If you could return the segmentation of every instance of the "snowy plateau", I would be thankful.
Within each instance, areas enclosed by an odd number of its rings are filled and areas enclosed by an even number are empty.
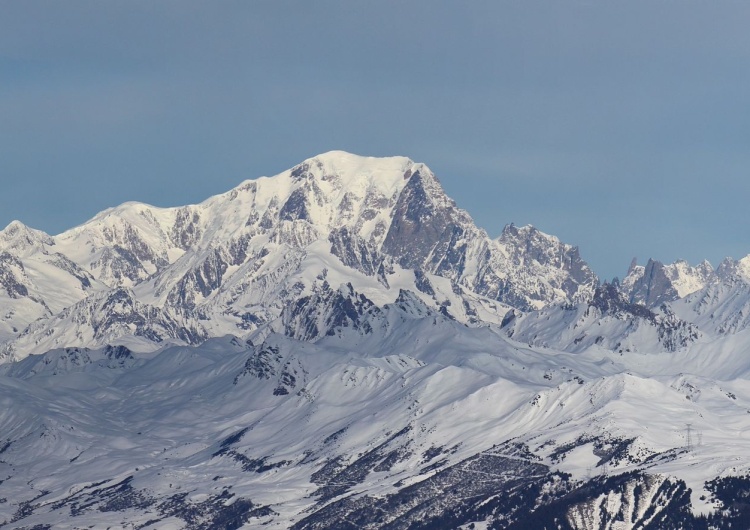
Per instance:
[[[55,237],[13,221],[0,234],[0,529],[223,529],[246,528],[338,529],[669,529],[750,528],[750,256],[718,264],[633,262],[623,280],[600,281],[575,248],[532,227],[508,226],[493,239],[447,196],[429,167],[402,157],[370,158],[330,151],[274,176],[251,180],[196,205],[165,209],[131,202],[108,210]]]

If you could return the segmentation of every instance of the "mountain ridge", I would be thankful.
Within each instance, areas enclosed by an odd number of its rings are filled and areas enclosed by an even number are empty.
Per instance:
[[[750,259],[726,260],[715,270],[707,264],[633,262],[624,281],[600,282],[575,248],[530,226],[507,225],[494,240],[449,198],[427,166],[402,157],[380,159],[333,151],[305,161],[277,175],[248,181],[195,205],[161,209],[133,201],[110,209],[55,237],[14,222],[0,233],[0,409],[0,527],[49,528],[54,526],[213,529],[257,527],[308,529],[542,528],[616,530],[679,528],[702,530],[747,527],[750,511],[750,444],[748,440],[750,312]]]
[[[394,300],[404,281],[436,307],[454,304],[453,317],[468,323],[480,323],[475,314],[482,311],[491,323],[504,315],[503,304],[526,310],[556,301],[582,300],[591,295],[598,280],[575,248],[532,228],[509,227],[494,240],[446,195],[430,168],[404,157],[374,158],[333,151],[307,160],[276,176],[244,181],[239,186],[194,205],[161,209],[133,201],[101,212],[87,222],[55,236],[33,231],[34,244],[10,244],[10,239],[23,231],[19,222],[0,232],[0,248],[22,250],[18,255],[30,262],[52,250],[70,263],[69,275],[86,277],[97,292],[125,287],[132,290],[138,301],[193,321],[195,330],[205,321],[213,322],[207,336],[218,336],[279,319],[282,307],[310,288],[315,277],[345,266],[336,282],[343,284],[353,268],[365,291],[382,303]],[[4,348],[6,357],[29,354],[41,337],[22,347],[8,332]],[[103,346],[74,339],[88,334],[80,329],[48,347]],[[67,298],[76,303],[87,297],[88,290],[74,290],[72,281],[57,281],[59,289],[71,288]],[[33,321],[53,315],[39,310],[8,327],[25,330]],[[451,282],[438,297],[429,281],[424,274]],[[35,325],[43,336],[60,336],[52,328]]]

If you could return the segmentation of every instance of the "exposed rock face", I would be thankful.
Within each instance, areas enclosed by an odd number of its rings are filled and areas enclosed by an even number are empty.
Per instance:
[[[92,347],[100,347],[116,343],[123,339],[132,340],[142,349],[145,345],[160,344],[170,339],[191,344],[197,344],[207,339],[208,335],[203,327],[196,321],[186,320],[166,309],[149,306],[138,301],[130,289],[118,288],[92,295],[48,318],[35,321],[19,334],[15,340],[7,342],[0,353],[6,358],[17,359],[25,357],[26,352],[39,353],[68,346],[75,339]]]
[[[639,266],[634,259],[625,278],[622,282],[621,288],[626,297],[633,303],[637,303],[650,307],[656,307],[665,302],[670,302],[686,296],[707,286],[716,279],[716,274],[710,264],[705,261],[694,267],[683,261],[678,261],[672,264],[665,265],[661,262],[649,259],[645,266]]]
[[[655,318],[655,314],[644,306],[640,304],[630,303],[623,298],[615,285],[609,283],[605,283],[597,288],[590,305],[600,310],[602,314],[607,314],[615,316],[623,316],[627,315],[653,321]]]
[[[346,226],[341,228],[333,230],[329,236],[329,240],[331,244],[331,254],[339,258],[344,265],[360,271],[369,276],[376,276],[384,265],[384,258],[373,245],[369,243],[356,233],[352,233]]]
[[[45,337],[56,336],[56,346],[93,346],[99,344],[95,329],[59,336],[50,317],[94,294],[126,288],[134,302],[149,308],[177,318],[152,336],[194,340],[236,332],[250,333],[281,318],[289,334],[310,339],[319,333],[307,333],[299,308],[300,297],[311,304],[320,294],[311,292],[316,277],[325,275],[332,294],[345,284],[380,307],[395,300],[401,287],[417,293],[436,310],[469,325],[499,322],[510,304],[524,311],[555,302],[571,303],[590,298],[598,281],[575,249],[531,227],[508,226],[495,241],[446,195],[433,173],[424,165],[399,157],[379,159],[334,152],[314,157],[277,176],[245,182],[233,190],[197,205],[162,209],[132,202],[104,211],[85,224],[52,238],[15,222],[0,234],[0,282],[10,300],[26,299],[40,308],[8,322],[5,340],[21,340],[5,349],[17,356],[29,353],[20,343],[47,344]],[[51,300],[43,286],[36,288],[22,272],[34,264],[35,277],[45,277],[50,265],[65,274],[49,280],[66,295]],[[150,336],[143,324],[130,322],[140,336]],[[318,302],[336,305],[329,296]],[[304,327],[291,330],[291,321]]]
[[[511,224],[505,227],[498,241],[504,244],[510,254],[512,264],[523,272],[523,278],[533,278],[542,275],[544,270],[554,271],[548,289],[541,285],[536,295],[541,302],[551,295],[550,290],[561,291],[568,300],[576,302],[589,299],[599,280],[586,262],[581,258],[577,247],[561,243],[556,237],[545,234],[531,226],[517,227]]]
[[[546,528],[612,530],[745,528],[749,510],[748,458],[729,425],[745,420],[749,400],[743,381],[713,380],[714,366],[701,376],[677,373],[679,369],[706,365],[699,354],[672,372],[650,377],[630,373],[646,366],[643,355],[595,357],[525,349],[488,329],[470,329],[431,311],[414,294],[402,290],[387,320],[395,328],[357,344],[337,332],[314,344],[275,334],[253,343],[232,336],[210,340],[198,347],[174,347],[144,356],[125,347],[65,348],[0,366],[0,396],[4,403],[0,449],[4,474],[0,514],[10,527],[28,528],[67,525],[83,528],[110,526],[204,528],[274,527],[304,529],[357,528],[497,528],[511,530]],[[590,311],[622,311],[612,289],[603,288]],[[682,419],[724,443],[685,442]],[[129,301],[122,297],[106,302],[120,315],[128,314]],[[746,356],[736,356],[737,367],[748,367]],[[347,288],[340,298],[353,297]]]
[[[364,326],[367,333],[369,324],[364,317],[374,306],[373,302],[361,294],[355,293],[351,284],[343,285],[337,290],[333,290],[326,281],[321,284],[315,284],[311,295],[301,297],[295,302],[284,308],[281,317],[284,334],[297,339],[311,341],[326,335],[334,334],[337,329],[346,328],[358,329]]]
[[[447,199],[433,176],[425,171],[416,171],[410,177],[400,194],[392,215],[392,223],[383,244],[383,251],[392,256],[402,267],[411,269],[424,267],[429,257],[434,256],[430,264],[434,266],[441,263],[444,252],[438,252],[446,247],[456,231],[461,232],[460,221],[466,224],[471,221],[465,218],[460,219],[455,204]],[[465,249],[457,249],[456,255],[442,268],[460,273],[460,257]]]
[[[745,303],[750,267],[743,261],[726,260],[716,273],[706,261],[694,267],[682,261],[666,265],[652,259],[643,267],[634,262],[622,283],[597,290],[598,280],[575,248],[530,226],[507,225],[494,241],[446,195],[435,175],[424,165],[400,157],[377,159],[334,152],[314,157],[274,177],[250,181],[200,204],[165,210],[131,202],[103,212],[87,223],[53,238],[15,222],[0,233],[0,292],[8,309],[0,322],[0,340],[16,358],[46,346],[98,346],[105,337],[93,329],[78,328],[66,335],[56,318],[88,297],[126,288],[137,305],[134,315],[157,310],[160,323],[152,330],[141,320],[120,325],[117,337],[134,331],[141,339],[153,338],[153,349],[163,340],[200,341],[207,337],[238,333],[249,335],[270,328],[307,340],[317,340],[344,322],[358,327],[367,312],[393,302],[404,288],[435,312],[472,326],[505,322],[509,334],[532,322],[523,314],[561,304],[612,319],[611,340],[594,335],[569,337],[574,350],[597,344],[617,351],[631,347],[621,340],[629,322],[658,330],[660,347],[677,350],[700,334],[685,323],[691,322],[711,333],[732,333],[746,328],[750,319]],[[514,307],[516,319],[502,317]]]
[[[697,326],[677,316],[667,304],[662,306],[655,312],[642,305],[630,302],[624,298],[617,285],[606,282],[598,288],[590,301],[575,305],[550,306],[542,310],[518,316],[513,312],[508,313],[500,326],[510,338],[532,345],[574,352],[581,352],[593,347],[609,350],[619,353],[644,351],[658,352],[662,351],[673,352],[687,348],[698,340],[702,335]]]
[[[6,228],[0,231],[0,250],[10,254],[20,259],[39,253],[43,254],[49,252],[49,248],[55,245],[54,239],[44,232],[30,228],[18,221],[12,221]]]
[[[648,263],[645,267],[638,269],[633,265],[624,284],[628,286],[629,296],[630,301],[651,307],[667,301],[672,301],[679,297],[677,291],[666,274],[664,269],[664,265],[660,262],[649,259]]]
[[[55,526],[214,529],[243,527],[315,528],[586,528],[606,530],[680,528],[748,528],[750,458],[742,432],[750,406],[746,332],[750,324],[750,258],[724,261],[716,272],[708,265],[633,263],[624,282],[600,283],[575,248],[531,227],[508,225],[494,241],[447,197],[429,168],[404,158],[374,159],[329,152],[273,177],[250,181],[197,205],[164,209],[131,203],[103,212],[87,223],[54,238],[14,222],[0,234],[0,358],[0,372],[0,526],[46,528]]]
[[[170,230],[170,240],[179,248],[183,250],[187,250],[194,246],[200,240],[202,233],[201,222],[201,218],[197,210],[187,206],[177,210],[174,222]]]
[[[3,252],[0,256],[0,285],[5,291],[8,297],[17,299],[28,295],[28,290],[25,284],[30,281],[26,276],[24,267],[20,260],[7,252]]]
[[[710,282],[705,287],[690,294],[670,304],[671,308],[679,317],[693,322],[705,331],[720,335],[732,334],[740,332],[750,327],[750,256],[737,260],[727,258],[720,264]]]
[[[108,288],[96,280],[90,272],[61,252],[54,239],[45,233],[28,228],[17,220],[0,232],[0,300],[4,310],[0,317],[0,344],[16,337],[30,324],[39,319],[49,318],[58,312],[92,294]]]
[[[734,283],[741,282],[750,283],[750,255],[738,260],[727,258],[721,262],[716,271],[716,277],[721,281],[727,283]]]

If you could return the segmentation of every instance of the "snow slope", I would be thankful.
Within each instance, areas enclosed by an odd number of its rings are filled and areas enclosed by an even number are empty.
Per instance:
[[[199,204],[170,209],[125,202],[56,237],[14,222],[0,233],[0,357],[0,528],[488,528],[697,529],[750,527],[750,384],[750,258],[726,260],[714,271],[710,264],[633,264],[624,281],[601,284],[574,247],[531,227],[506,226],[499,238],[491,239],[444,192],[428,167],[402,157],[377,159],[331,151],[274,176],[249,181]]]
[[[480,523],[511,527],[542,516],[545,506],[568,522],[566,527],[635,528],[634,524],[622,526],[588,525],[584,521],[607,519],[624,510],[630,521],[668,526],[667,522],[711,512],[724,502],[709,483],[717,477],[746,474],[750,466],[750,441],[744,435],[750,403],[748,356],[733,343],[748,343],[744,333],[676,353],[619,355],[598,348],[575,353],[528,347],[488,328],[469,328],[431,310],[406,292],[401,301],[368,315],[370,331],[345,327],[313,344],[272,333],[254,344],[235,338],[212,339],[198,347],[175,346],[147,355],[134,354],[125,348],[57,350],[4,366],[0,386],[3,403],[2,492],[7,501],[0,504],[0,519],[13,525],[137,526],[145,528],[220,528],[257,527],[329,528],[357,517],[363,527]],[[513,492],[522,483],[540,495],[524,501]],[[678,504],[687,494],[688,512]],[[514,499],[516,509],[504,505],[505,499]],[[687,439],[687,423],[691,424],[691,444]]]
[[[5,357],[16,359],[54,347],[99,347],[131,334],[148,337],[142,328],[122,321],[103,336],[93,329],[87,308],[97,302],[83,300],[93,294],[106,298],[124,288],[133,294],[138,320],[149,320],[155,311],[171,322],[183,323],[184,330],[152,334],[152,344],[140,341],[142,349],[156,349],[166,338],[179,340],[248,333],[279,319],[284,309],[315,290],[315,282],[324,279],[334,290],[347,283],[379,305],[394,301],[402,287],[414,291],[435,307],[447,307],[454,318],[471,325],[500,321],[509,305],[525,310],[557,301],[581,301],[590,296],[598,280],[574,248],[530,227],[509,227],[494,241],[447,197],[429,167],[402,157],[380,158],[362,157],[342,152],[331,152],[310,159],[276,176],[245,181],[234,189],[198,204],[176,208],[160,208],[129,202],[103,212],[82,225],[54,237],[12,223],[5,231],[3,285],[8,309],[2,351]]]

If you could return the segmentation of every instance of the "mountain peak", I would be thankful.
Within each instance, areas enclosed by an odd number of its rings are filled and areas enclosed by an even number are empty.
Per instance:
[[[650,307],[656,307],[665,302],[673,301],[686,296],[701,289],[707,285],[715,275],[713,268],[706,260],[696,266],[692,266],[685,260],[678,260],[671,264],[664,264],[657,260],[649,259],[645,266],[636,265],[635,258],[621,284],[621,290],[630,302],[640,303]]]
[[[383,157],[373,157],[357,155],[343,151],[330,151],[308,159],[275,177],[277,179],[285,175],[289,175],[293,182],[298,182],[313,179],[316,183],[332,189],[323,189],[329,192],[338,190],[361,194],[370,186],[390,196],[401,189],[413,174],[426,166],[403,156]]]
[[[511,223],[504,226],[501,234],[496,240],[501,241],[511,238],[526,239],[541,239],[549,241],[550,243],[559,244],[560,240],[556,236],[544,233],[532,225],[518,226],[513,223]]]
[[[716,274],[723,280],[733,280],[738,279],[746,283],[750,283],[750,254],[738,260],[733,259],[728,257],[724,259],[716,270]]]
[[[18,220],[14,220],[5,227],[0,233],[0,249],[14,251],[14,253],[23,253],[28,250],[41,250],[44,245],[54,245],[54,242],[50,236],[42,231],[31,228],[27,226]]]
[[[164,309],[169,315],[180,315],[180,329],[198,329],[203,321],[213,321],[211,333],[251,332],[278,319],[283,308],[300,300],[324,281],[334,290],[348,282],[379,305],[393,302],[400,288],[420,294],[429,307],[468,324],[499,321],[507,303],[524,310],[558,301],[571,302],[589,298],[598,280],[574,248],[532,227],[508,227],[505,240],[493,241],[445,192],[436,176],[426,165],[402,156],[368,157],[340,151],[331,151],[313,157],[273,176],[244,181],[239,186],[197,204],[163,209],[132,201],[101,212],[89,221],[55,237],[55,274],[66,270],[64,289],[71,304],[89,295],[87,285],[97,284],[102,289],[131,288],[147,312]],[[30,332],[34,335],[25,353],[52,329],[41,325]],[[67,345],[82,345],[76,333],[59,339]],[[24,232],[20,222],[6,231],[10,234]]]
[[[333,150],[313,156],[302,162],[317,162],[327,166],[343,169],[350,167],[354,167],[395,164],[405,166],[409,166],[415,164],[412,160],[403,156],[395,156],[379,157],[360,155],[341,150]]]

